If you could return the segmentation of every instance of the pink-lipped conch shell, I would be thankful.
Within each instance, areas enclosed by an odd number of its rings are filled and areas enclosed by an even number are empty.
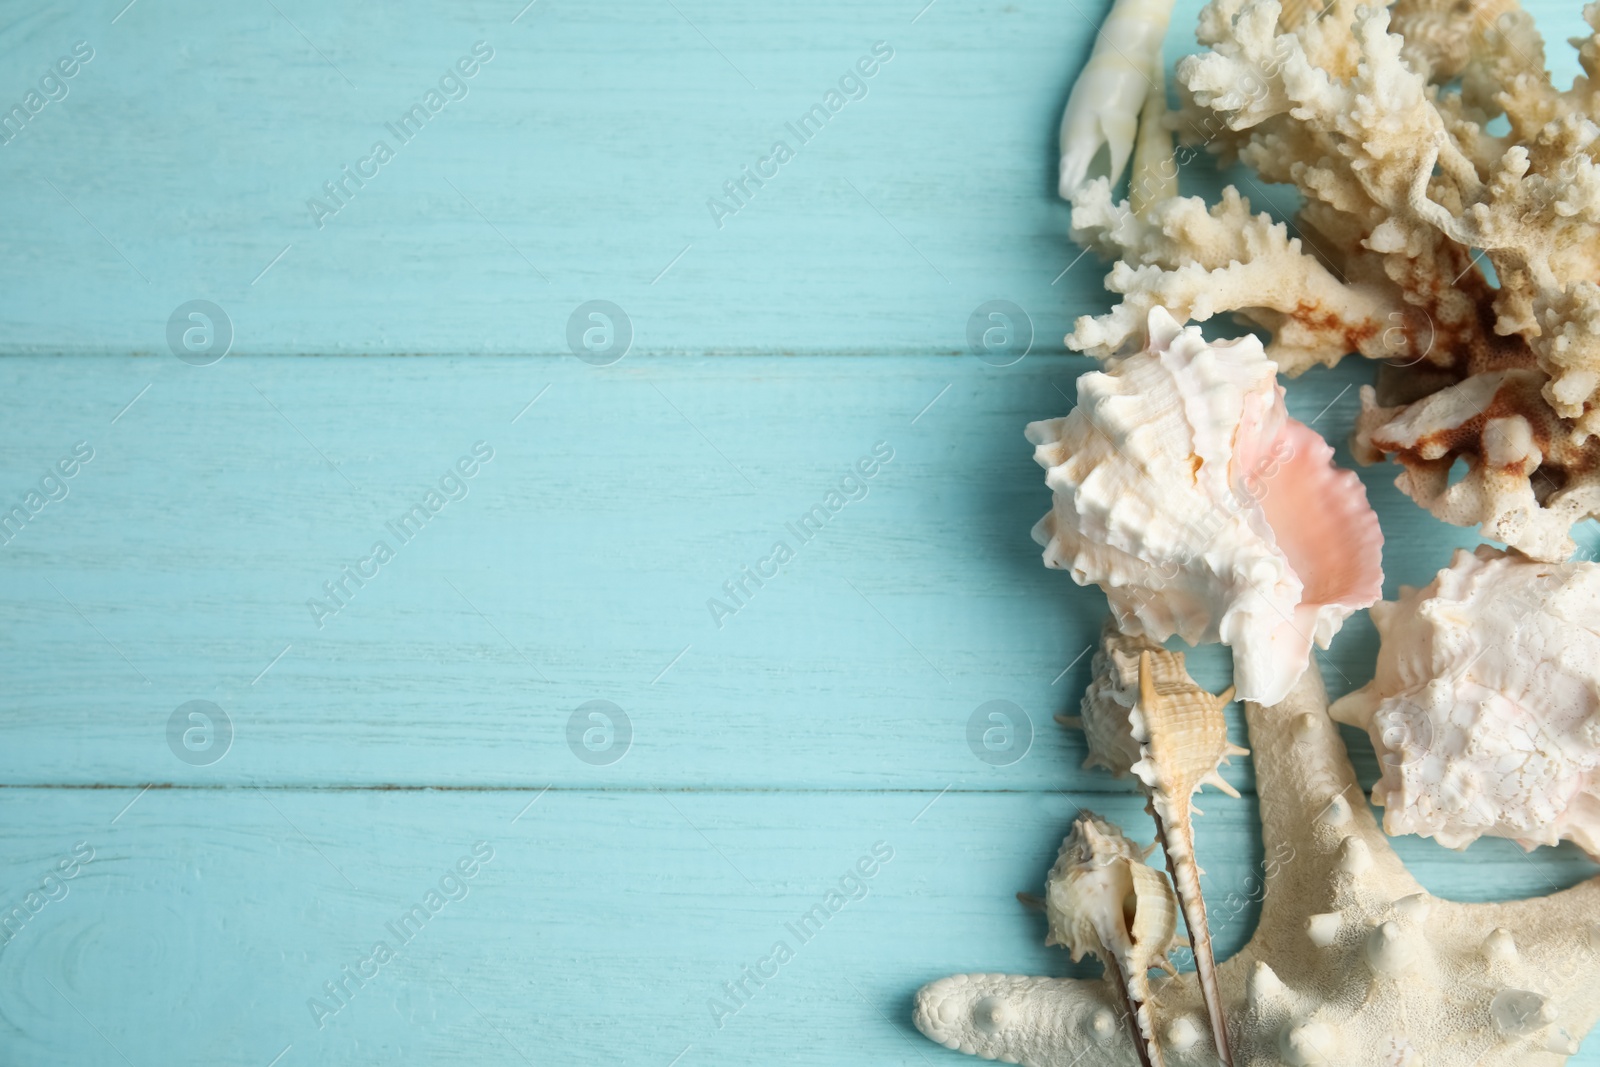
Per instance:
[[[1048,567],[1068,569],[1079,585],[1098,584],[1106,593],[1120,629],[1163,641],[1176,634],[1192,645],[1219,641],[1232,647],[1238,698],[1273,705],[1284,698],[1310,662],[1312,642],[1325,649],[1347,616],[1380,598],[1382,533],[1357,475],[1332,465],[1333,448],[1313,429],[1288,417],[1275,366],[1254,336],[1213,344],[1157,306],[1149,314],[1147,348],[1078,378],[1078,405],[1066,417],[1032,423],[1025,430],[1054,495],[1052,508],[1032,530]]]

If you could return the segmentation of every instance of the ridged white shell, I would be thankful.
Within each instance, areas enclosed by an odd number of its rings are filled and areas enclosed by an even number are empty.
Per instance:
[[[1110,965],[1120,956],[1143,972],[1157,966],[1169,968],[1166,958],[1176,930],[1178,910],[1174,893],[1163,872],[1145,863],[1154,846],[1137,846],[1114,824],[1093,813],[1081,811],[1064,841],[1047,880],[1045,902],[1048,930],[1046,944],[1067,947],[1075,962],[1090,954]],[[1135,907],[1129,897],[1138,897],[1141,907]]]
[[[1079,717],[1059,716],[1058,720],[1069,727],[1084,730],[1088,751],[1084,767],[1100,766],[1118,777],[1128,776],[1140,758],[1140,742],[1134,735],[1132,720],[1139,698],[1141,653],[1148,651],[1164,651],[1161,646],[1140,635],[1125,635],[1118,630],[1114,619],[1107,618],[1091,662],[1091,681],[1082,699]],[[1178,654],[1177,668],[1183,670],[1182,654]]]
[[[1275,704],[1284,697],[1308,665],[1313,641],[1325,648],[1346,617],[1381,595],[1381,532],[1357,476],[1331,466],[1332,449],[1315,431],[1288,418],[1273,364],[1254,337],[1208,344],[1197,327],[1183,328],[1160,307],[1151,310],[1147,348],[1078,378],[1078,406],[1066,417],[1029,424],[1026,432],[1054,496],[1053,508],[1033,529],[1047,566],[1069,569],[1075,581],[1104,588],[1121,629],[1163,641],[1176,633],[1191,645],[1220,640],[1234,649],[1235,682],[1240,698]]]
[[[1100,765],[1119,777],[1130,773],[1139,781],[1166,857],[1167,866],[1186,925],[1214,1039],[1223,1059],[1227,1061],[1227,1036],[1198,865],[1195,858],[1192,797],[1204,783],[1214,785],[1237,799],[1239,794],[1217,771],[1232,755],[1248,755],[1248,751],[1228,743],[1225,706],[1233,700],[1232,689],[1218,697],[1202,689],[1187,673],[1184,654],[1168,651],[1144,637],[1122,634],[1110,619],[1104,626],[1092,665],[1093,677],[1083,699],[1081,718],[1061,717],[1060,722],[1085,731],[1090,753],[1084,766]]]
[[[1067,947],[1075,962],[1090,954],[1104,963],[1107,977],[1125,1003],[1130,1028],[1144,1064],[1160,1065],[1163,1058],[1151,1010],[1151,993],[1148,971],[1157,967],[1176,974],[1168,958],[1177,926],[1178,904],[1167,875],[1144,862],[1153,846],[1141,848],[1126,837],[1118,826],[1084,810],[1077,817],[1047,878],[1045,907],[1049,928],[1046,944]]]
[[[1130,769],[1144,787],[1188,930],[1200,984],[1218,1053],[1225,1064],[1232,1064],[1206,909],[1200,882],[1201,871],[1195,857],[1192,798],[1204,783],[1214,785],[1236,798],[1240,794],[1218,774],[1218,767],[1232,755],[1248,755],[1248,751],[1228,743],[1225,708],[1233,699],[1233,690],[1215,696],[1198,686],[1183,668],[1183,654],[1146,650],[1140,656],[1140,694],[1136,712],[1131,716],[1134,736],[1140,741],[1141,760]]]
[[[1382,777],[1373,789],[1373,802],[1385,807],[1385,831],[1432,836],[1447,847],[1462,848],[1483,835],[1509,837],[1528,848],[1569,838],[1592,855],[1600,856],[1600,631],[1600,563],[1543,563],[1483,545],[1474,552],[1458,551],[1451,565],[1422,590],[1403,589],[1399,601],[1374,606],[1371,613],[1382,639],[1375,680],[1332,706],[1335,719],[1368,729],[1381,756]]]

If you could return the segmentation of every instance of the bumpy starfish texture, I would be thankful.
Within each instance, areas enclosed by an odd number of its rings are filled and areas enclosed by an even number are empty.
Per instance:
[[[1600,877],[1542,899],[1470,905],[1438,899],[1424,891],[1391,848],[1364,801],[1328,706],[1320,675],[1314,665],[1283,702],[1273,707],[1245,704],[1255,763],[1267,867],[1259,927],[1245,948],[1218,967],[1235,1063],[1243,1067],[1332,1064],[1426,1067],[1552,1067],[1565,1061],[1600,1014]],[[1035,1067],[1134,1067],[1139,1062],[1112,981],[965,973],[931,983],[918,992],[913,1022],[926,1036],[955,1050]],[[1216,1066],[1218,1059],[1205,1034],[1205,1009],[1194,974],[1151,982],[1152,1016],[1168,1067]]]

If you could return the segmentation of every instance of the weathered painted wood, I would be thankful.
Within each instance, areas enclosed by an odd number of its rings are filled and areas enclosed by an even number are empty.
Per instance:
[[[0,473],[9,503],[82,440],[95,456],[0,552],[5,662],[16,664],[0,780],[12,783],[198,783],[837,787],[1108,788],[1076,773],[1081,741],[1050,721],[1080,696],[1105,600],[1042,566],[1028,530],[1050,499],[1020,431],[1025,420],[1063,413],[1080,360],[1032,359],[1002,370],[975,360],[631,360],[600,370],[572,360],[227,360],[199,369],[161,360],[14,359],[0,363]],[[1389,584],[1425,582],[1471,534],[1436,522],[1397,494],[1385,467],[1364,471],[1387,528]],[[232,720],[237,739],[223,760],[196,767],[175,759],[164,732],[175,709],[192,699],[216,702]],[[633,751],[609,767],[574,759],[565,731],[575,708],[596,698],[617,703],[633,723]],[[989,700],[1013,701],[1032,721],[1034,749],[1004,768],[977,761],[967,743],[968,720]],[[1337,439],[1347,431],[1367,367],[1352,365],[1293,384],[1292,409]],[[389,526],[481,440],[495,456],[409,542]],[[874,446],[892,456],[807,544],[793,530]],[[1335,693],[1369,678],[1374,636],[1362,616],[1322,660]],[[395,555],[333,615],[324,589],[382,540]],[[707,605],[736,603],[723,586],[771,557],[779,540],[795,554],[731,616]],[[1222,688],[1225,659],[1213,648],[1194,655],[1201,679]]]
[[[116,0],[0,10],[7,108],[80,39],[95,55],[0,154],[10,210],[0,236],[0,352],[153,357],[0,360],[0,502],[15,504],[82,440],[95,454],[0,552],[0,907],[15,908],[83,840],[96,858],[0,948],[0,1059],[7,1063],[476,1063],[959,1063],[909,1029],[909,993],[929,977],[976,969],[1074,972],[1010,894],[1038,887],[1070,814],[1087,803],[1146,835],[1139,801],[1121,784],[1077,770],[1083,747],[1049,718],[1076,701],[1103,600],[1042,569],[1026,532],[1048,499],[1019,426],[1066,410],[1080,361],[1058,355],[1071,316],[1105,307],[1098,266],[1071,246],[1050,187],[1055,117],[1104,5],[819,3],[755,9],[720,1],[239,6]],[[1430,889],[1466,900],[1539,894],[1592,873],[1582,856],[1484,841],[1464,857],[1409,839],[1398,845]],[[1199,849],[1224,951],[1248,936],[1257,841],[1246,761],[1229,773],[1246,798],[1206,797]],[[497,851],[471,885],[319,1031],[305,1002],[481,838]],[[880,838],[896,859],[720,1031],[706,1004]],[[495,458],[319,630],[305,604],[481,439]],[[705,604],[882,439],[895,458],[719,630]],[[896,55],[720,229],[705,205],[881,39]],[[307,204],[480,39],[496,54],[319,229]],[[1473,535],[1435,523],[1398,495],[1383,468],[1362,472],[1386,526],[1389,587],[1423,581]],[[961,355],[973,307],[999,296],[1032,317],[1034,354],[1006,369]],[[573,309],[598,297],[624,306],[635,332],[631,355],[602,369],[566,356]],[[169,355],[168,316],[193,298],[218,302],[233,328],[233,356],[205,369]],[[1351,365],[1291,384],[1291,408],[1339,441],[1371,368]],[[968,719],[989,700],[1016,702],[1036,730],[1027,757],[1002,768],[979,762],[967,746]],[[190,699],[225,706],[237,735],[220,762],[181,762],[167,742],[168,718]],[[595,698],[625,707],[635,735],[620,763],[583,763],[566,740],[572,711]],[[1320,661],[1336,694],[1365,680],[1375,645],[1361,616]],[[1578,5],[1538,2],[1554,68],[1569,76]],[[549,354],[562,359],[254,359],[261,354]],[[1192,657],[1201,680],[1220,687],[1225,660],[1210,649]],[[1198,3],[1183,3],[1168,47],[1178,55]],[[1369,747],[1348,730],[1365,782],[1375,775]],[[1220,179],[1198,166],[1183,181],[1212,189]]]
[[[0,242],[1,348],[13,351],[166,352],[165,323],[181,302],[207,298],[227,310],[240,352],[566,352],[566,323],[579,303],[603,297],[627,309],[642,352],[963,352],[968,317],[983,300],[1008,298],[1033,316],[1039,351],[1057,351],[1071,317],[1104,306],[1097,266],[1068,241],[1065,207],[1051,196],[1058,112],[1108,3],[831,0],[753,8],[726,0],[353,4],[212,4],[197,0],[78,0],[56,5],[10,4],[0,25],[1,100],[9,109],[80,39],[95,55],[0,153],[8,210]],[[387,130],[481,41],[495,54],[407,143]],[[787,130],[880,42],[895,55],[806,143]],[[706,204],[782,140],[796,153],[733,217],[715,219]],[[1564,38],[1582,29],[1578,3],[1532,2],[1550,41],[1551,64],[1565,76],[1577,70]],[[1174,20],[1170,54],[1186,52],[1198,0],[1185,0]],[[381,139],[395,155],[358,189],[342,168],[361,168]],[[307,202],[342,180],[346,204],[319,224]],[[1212,182],[1197,164],[1196,189]]]
[[[163,360],[14,358],[0,363],[0,471],[18,496],[81,439],[95,454],[0,552],[7,692],[0,887],[18,901],[78,839],[98,849],[88,873],[0,952],[0,1003],[15,1032],[16,1063],[113,1061],[88,1017],[137,1064],[179,1052],[199,1062],[266,1063],[288,1044],[297,1063],[349,1063],[400,1055],[428,1062],[517,1062],[514,1047],[578,1062],[667,1062],[687,1046],[703,1062],[745,1063],[781,1044],[792,1062],[877,1063],[945,1055],[908,1033],[906,999],[920,981],[957,969],[1065,969],[1009,895],[1038,885],[1072,811],[1088,804],[1142,830],[1141,802],[1122,784],[1077,769],[1082,745],[1048,718],[1080,692],[1102,600],[1041,567],[1025,531],[1047,498],[1018,426],[1061,411],[1079,360],[1030,359],[1001,370],[972,359],[631,359],[607,369],[568,360],[229,359],[205,369]],[[897,864],[832,948],[796,957],[793,977],[716,1030],[705,999],[771,947],[772,932],[879,836],[896,844]],[[398,962],[321,1032],[304,1001],[477,836],[499,850],[476,894],[439,919],[463,930]],[[1459,857],[1422,840],[1401,843],[1426,883],[1451,897],[1518,896],[1572,883],[1594,868],[1567,849],[1526,856],[1497,841]],[[703,602],[881,439],[895,457],[719,631]],[[304,602],[479,439],[495,456],[318,631]],[[1258,840],[1248,797],[1206,797],[1200,851],[1224,949],[1249,935]],[[1388,529],[1390,583],[1422,581],[1468,533],[1441,526],[1401,499],[1378,468],[1364,473]],[[977,761],[965,738],[971,713],[994,698],[1024,707],[1037,733],[1027,757],[1004,768]],[[166,737],[172,711],[194,698],[224,705],[238,731],[231,752],[208,766],[180,762]],[[568,716],[589,699],[615,700],[633,720],[633,749],[610,766],[580,762],[566,740]],[[1290,385],[1294,413],[1340,438],[1367,368],[1353,364]],[[1335,692],[1366,679],[1374,649],[1369,626],[1358,623],[1323,661]],[[1221,687],[1225,661],[1211,649],[1193,657],[1202,680]],[[119,783],[119,789],[35,789],[56,783]],[[1249,790],[1248,760],[1231,777]]]
[[[8,1064],[266,1064],[288,1047],[280,1064],[439,1063],[551,1063],[736,1064],[767,1062],[826,1065],[961,1062],[910,1030],[908,999],[920,981],[960,970],[1074,973],[1064,953],[1042,947],[1042,922],[1014,901],[1015,890],[1037,890],[1075,803],[1061,794],[945,794],[922,793],[448,792],[4,789],[0,796],[7,837],[0,906],[20,904],[83,841],[94,857],[0,947],[0,993]],[[1200,849],[1221,944],[1235,948],[1254,919],[1248,871],[1259,858],[1247,804],[1218,801],[1200,822]],[[1510,845],[1474,852],[1480,884],[1504,893],[1544,891],[1546,877],[1565,885],[1588,870],[1583,862],[1529,864]],[[421,924],[391,930],[481,840],[494,854]],[[893,856],[842,887],[858,895],[802,941],[791,928],[880,843]],[[742,1007],[723,987],[772,953],[781,940],[794,954]],[[1142,828],[1138,800],[1110,797],[1100,810]],[[401,952],[391,963],[364,966],[378,940]],[[1443,869],[1412,847],[1422,877],[1437,886]],[[348,993],[342,1006],[323,987],[344,979]],[[347,965],[368,975],[360,985],[340,972]]]

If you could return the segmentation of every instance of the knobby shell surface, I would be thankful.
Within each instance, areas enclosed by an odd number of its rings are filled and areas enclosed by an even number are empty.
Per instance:
[[[1049,929],[1046,944],[1066,946],[1075,962],[1090,954],[1103,963],[1107,979],[1126,1008],[1131,1035],[1144,1067],[1159,1067],[1163,1063],[1150,1010],[1149,970],[1157,967],[1176,974],[1168,959],[1176,928],[1178,909],[1168,878],[1144,861],[1155,846],[1138,847],[1116,826],[1085,810],[1078,815],[1047,878],[1045,906]]]
[[[1192,645],[1219,640],[1233,648],[1236,686],[1242,698],[1277,702],[1305,669],[1314,643],[1325,648],[1346,617],[1380,597],[1382,534],[1357,476],[1332,465],[1332,449],[1317,433],[1287,416],[1274,365],[1254,337],[1209,344],[1197,328],[1184,329],[1160,307],[1149,312],[1149,343],[1145,349],[1078,378],[1076,407],[1067,417],[1030,424],[1026,432],[1055,497],[1052,509],[1033,529],[1047,566],[1067,569],[1079,584],[1097,584],[1106,592],[1120,629],[1161,642],[1176,634]]]
[[[1205,784],[1212,784],[1235,798],[1240,795],[1216,772],[1230,756],[1247,755],[1248,751],[1228,743],[1224,709],[1234,698],[1233,688],[1216,697],[1198,686],[1184,671],[1181,654],[1176,665],[1156,666],[1158,661],[1174,656],[1170,653],[1145,651],[1140,656],[1140,698],[1133,716],[1135,737],[1141,741],[1141,759],[1132,769],[1144,788],[1182,908],[1196,964],[1197,974],[1217,1050],[1224,1063],[1232,1063],[1207,914],[1200,882],[1201,871],[1195,857],[1192,796]]]
[[[1063,725],[1084,731],[1088,750],[1083,767],[1100,767],[1120,778],[1131,774],[1134,764],[1140,761],[1140,741],[1135,738],[1131,716],[1139,700],[1142,652],[1166,650],[1144,636],[1123,634],[1118,628],[1114,619],[1108,618],[1103,625],[1090,665],[1091,679],[1082,699],[1079,716],[1057,716]],[[1183,671],[1182,653],[1155,660],[1158,669],[1175,665]]]
[[[1600,877],[1543,898],[1503,903],[1459,903],[1433,897],[1409,874],[1365,804],[1336,725],[1329,717],[1320,674],[1314,665],[1280,706],[1245,704],[1261,810],[1266,872],[1259,924],[1248,945],[1217,968],[1237,1067],[1307,1067],[1318,1064],[1448,1067],[1558,1067],[1600,1016]],[[914,1024],[932,1040],[979,1056],[1047,1067],[1134,1067],[1140,1062],[1111,986],[1102,980],[964,973],[930,982],[917,993]],[[1151,1013],[1168,1067],[1216,1067],[1217,1054],[1204,1039],[1204,1003],[1194,973],[1151,981]]]
[[[1217,773],[1220,765],[1248,751],[1228,743],[1225,707],[1233,699],[1233,691],[1214,697],[1188,675],[1183,654],[1168,651],[1142,637],[1123,635],[1109,619],[1103,629],[1092,664],[1093,676],[1083,700],[1081,717],[1062,721],[1085,731],[1090,751],[1086,766],[1099,764],[1118,776],[1133,774],[1145,795],[1184,917],[1214,1039],[1226,1061],[1226,1031],[1215,968],[1211,937],[1195,854],[1192,798],[1203,784],[1210,784],[1237,798],[1238,792]]]
[[[1474,552],[1463,551],[1423,589],[1402,589],[1399,601],[1376,604],[1371,613],[1382,640],[1375,679],[1332,706],[1335,719],[1369,730],[1381,758],[1382,777],[1373,788],[1372,801],[1384,808],[1384,828],[1391,834],[1418,833],[1458,849],[1485,835],[1509,837],[1530,849],[1568,839],[1600,858],[1600,631],[1600,564],[1590,562],[1544,563],[1483,545]]]

